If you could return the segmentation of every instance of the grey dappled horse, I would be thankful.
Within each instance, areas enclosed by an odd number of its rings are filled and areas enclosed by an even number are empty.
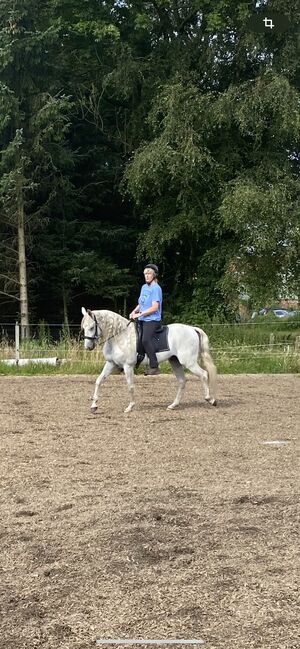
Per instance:
[[[82,307],[82,317],[81,327],[84,332],[84,341],[85,349],[90,350],[94,349],[97,339],[104,341],[103,353],[106,363],[96,381],[91,408],[94,413],[97,409],[98,391],[100,384],[115,370],[123,368],[129,390],[130,402],[124,412],[130,412],[135,405],[134,396],[134,370],[137,360],[136,336],[134,323],[114,312],[107,310],[100,310],[90,311]],[[158,363],[168,360],[176,376],[178,383],[178,389],[174,402],[167,407],[172,410],[179,405],[186,381],[184,370],[186,368],[203,380],[204,389],[204,398],[212,405],[216,405],[215,391],[216,385],[216,370],[209,352],[208,338],[204,331],[197,327],[177,323],[169,324],[169,332],[168,339],[170,350],[157,353]],[[201,368],[197,361],[200,355],[205,369]],[[141,364],[146,366],[149,362],[146,355]]]

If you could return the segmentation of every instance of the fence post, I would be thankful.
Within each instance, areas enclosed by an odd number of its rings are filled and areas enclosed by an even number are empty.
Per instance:
[[[297,336],[295,340],[295,350],[298,354],[300,351],[300,336]]]
[[[18,322],[19,321],[16,321],[15,326],[15,356],[16,364],[18,364],[20,359],[20,326]]]
[[[269,347],[272,348],[274,344],[275,340],[275,336],[274,333],[272,333],[270,334],[269,343]]]

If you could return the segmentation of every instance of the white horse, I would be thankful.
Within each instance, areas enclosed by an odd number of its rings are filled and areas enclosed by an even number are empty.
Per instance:
[[[124,370],[129,390],[130,402],[124,412],[129,413],[135,405],[134,396],[134,369],[137,359],[136,336],[134,323],[114,312],[107,310],[90,311],[82,307],[82,317],[81,328],[84,332],[84,341],[85,349],[90,350],[94,349],[97,340],[101,338],[104,343],[103,352],[106,363],[96,381],[91,408],[94,413],[97,409],[98,393],[100,384],[115,370]],[[168,340],[170,351],[157,352],[158,363],[168,360],[176,376],[178,383],[178,389],[174,402],[167,407],[171,410],[179,405],[185,386],[186,380],[184,367],[202,379],[204,387],[204,398],[212,405],[216,405],[215,391],[217,373],[209,351],[208,338],[204,331],[200,328],[179,323],[169,324]],[[197,361],[200,354],[205,370],[200,367]],[[141,364],[146,365],[150,363],[146,355]]]

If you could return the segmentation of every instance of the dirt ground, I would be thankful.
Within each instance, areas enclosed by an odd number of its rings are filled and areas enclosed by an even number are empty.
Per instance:
[[[299,483],[300,377],[291,375],[261,376],[223,376],[219,378],[219,404],[216,409],[203,402],[200,382],[190,376],[181,409],[166,411],[175,394],[174,376],[136,377],[137,410],[129,414],[122,413],[129,400],[124,376],[111,377],[101,388],[98,414],[89,413],[94,377],[0,377],[1,515],[0,625],[0,649],[89,649],[101,638],[202,639],[207,649],[298,649],[300,645],[299,542]],[[282,439],[286,444],[262,444]]]

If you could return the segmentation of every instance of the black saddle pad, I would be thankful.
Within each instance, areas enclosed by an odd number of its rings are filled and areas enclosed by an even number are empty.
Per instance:
[[[170,349],[168,342],[168,336],[169,328],[167,325],[163,325],[154,335],[153,337],[154,345],[155,352],[169,351]]]
[[[165,351],[169,351],[170,349],[168,341],[168,337],[169,327],[166,325],[162,325],[155,333],[153,337],[155,353]],[[137,339],[137,353],[141,355],[145,355],[145,351],[143,347],[141,337],[142,339],[142,328],[137,320],[135,320],[136,331]]]

